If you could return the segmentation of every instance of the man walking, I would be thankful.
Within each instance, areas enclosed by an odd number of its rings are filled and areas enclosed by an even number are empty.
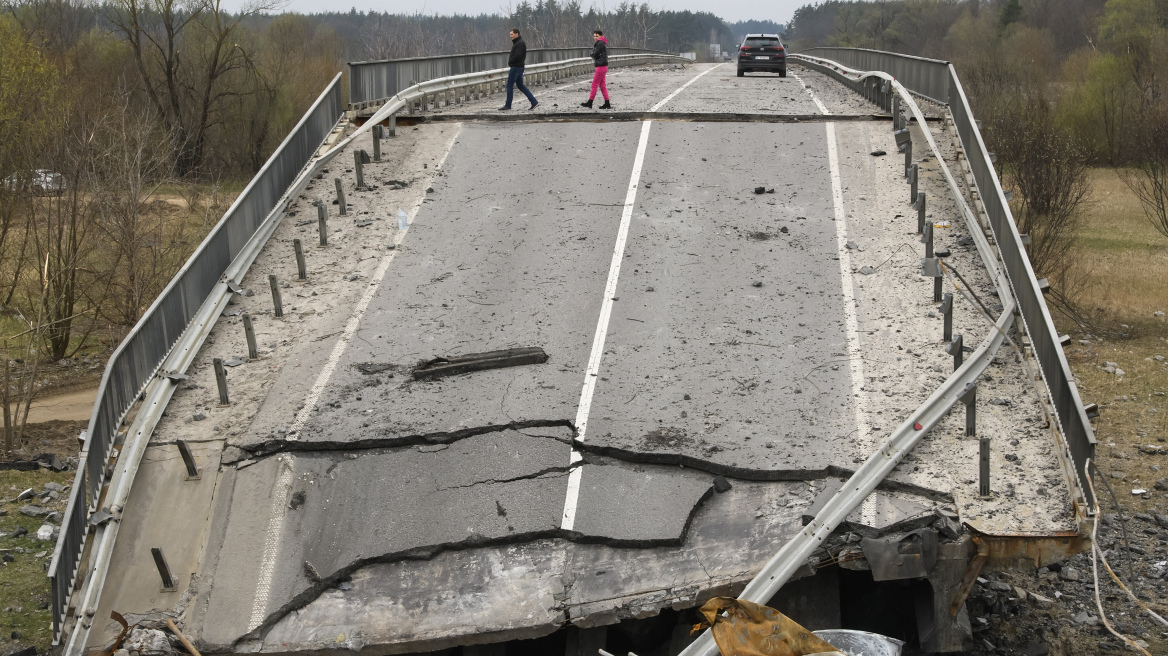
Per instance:
[[[523,81],[526,53],[527,49],[518,29],[514,28],[510,30],[510,37],[513,43],[508,62],[510,68],[506,85],[507,93],[505,106],[499,107],[500,111],[511,109],[514,87],[518,87],[531,103],[531,109],[535,109],[538,102]]]

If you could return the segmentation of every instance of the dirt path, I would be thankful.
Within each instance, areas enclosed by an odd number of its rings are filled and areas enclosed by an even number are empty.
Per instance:
[[[45,397],[34,401],[29,414],[28,423],[37,423],[55,420],[74,421],[89,419],[93,407],[98,387],[89,388],[73,391],[63,394]]]

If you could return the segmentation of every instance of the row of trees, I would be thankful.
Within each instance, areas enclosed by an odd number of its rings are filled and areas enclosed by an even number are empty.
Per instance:
[[[1106,324],[1079,307],[1073,251],[1084,206],[1090,194],[1088,166],[1119,166],[1121,175],[1143,203],[1148,219],[1168,239],[1168,77],[1161,71],[1168,60],[1168,0],[877,0],[870,2],[829,0],[798,9],[790,25],[790,42],[796,50],[819,45],[873,48],[953,61],[990,147],[998,156],[997,165],[1004,183],[1015,191],[1013,209],[1021,231],[1031,235],[1030,257],[1039,275],[1055,280],[1053,300],[1067,315],[1097,333],[1107,332]]]

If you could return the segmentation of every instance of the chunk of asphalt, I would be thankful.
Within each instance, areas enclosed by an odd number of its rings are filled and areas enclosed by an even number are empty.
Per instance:
[[[532,364],[540,364],[548,362],[548,356],[541,347],[524,347],[442,358],[437,358],[420,363],[412,372],[413,379],[431,379],[483,370],[511,367]]]
[[[883,156],[887,154],[884,150],[880,149],[876,149],[876,150],[871,151],[870,155],[875,156]]]
[[[715,491],[719,493],[723,493],[732,489],[732,486],[725,476],[719,475],[714,477],[713,482]]]
[[[762,194],[766,193],[766,188],[763,186],[759,186],[754,188],[753,193],[758,194]]]

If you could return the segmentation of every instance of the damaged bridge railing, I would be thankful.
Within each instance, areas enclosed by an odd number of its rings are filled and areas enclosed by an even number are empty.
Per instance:
[[[384,102],[404,90],[419,83],[447,77],[507,68],[509,51],[450,55],[348,63],[349,79],[349,99],[350,109],[361,109]],[[590,47],[573,48],[544,48],[527,50],[527,66],[589,57]],[[610,47],[609,55],[617,55],[647,53],[666,54],[658,51],[636,48]]]
[[[1062,346],[1063,341],[1056,329],[1043,296],[1048,281],[1036,277],[1017,226],[955,68],[948,62],[873,50],[846,48],[812,48],[802,54],[833,61],[858,71],[881,71],[889,74],[915,95],[948,106],[983,204],[1023,322],[1030,339],[1033,353],[1039,364],[1056,421],[1077,476],[1085,513],[1094,506],[1094,499],[1087,484],[1086,462],[1094,457],[1096,439]],[[877,82],[868,78],[862,82],[854,78],[843,81],[851,86],[873,85]],[[862,93],[876,93],[875,88],[857,89]]]
[[[164,374],[160,369],[224,276],[262,227],[344,113],[339,73],[251,181],[110,357],[102,378],[84,440],[81,459],[48,572],[51,581],[54,645],[59,642],[90,526],[90,513],[96,511],[111,468],[110,457],[123,422],[155,377]],[[116,516],[121,508],[112,508]]]

